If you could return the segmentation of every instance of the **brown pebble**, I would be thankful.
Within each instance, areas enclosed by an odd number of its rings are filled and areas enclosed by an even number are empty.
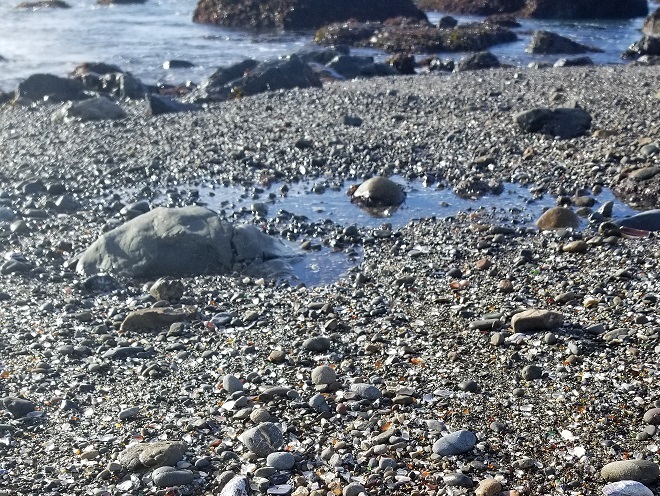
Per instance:
[[[494,496],[499,493],[502,489],[501,483],[493,479],[483,479],[479,484],[475,491],[475,496]]]
[[[580,219],[571,209],[563,207],[554,207],[547,210],[536,222],[538,229],[543,230],[552,230],[566,228],[577,228],[580,223]]]
[[[481,258],[483,259],[478,260],[476,264],[476,268],[479,270],[486,270],[492,266],[493,262],[486,258]]]
[[[287,360],[286,359],[286,354],[284,351],[278,350],[272,350],[268,357],[268,360],[273,363],[282,363]]]
[[[562,251],[570,253],[582,253],[586,252],[588,248],[588,244],[583,240],[577,240],[565,244],[562,248]]]
[[[498,288],[501,293],[510,293],[514,291],[514,287],[512,281],[508,279],[503,279],[499,281]]]

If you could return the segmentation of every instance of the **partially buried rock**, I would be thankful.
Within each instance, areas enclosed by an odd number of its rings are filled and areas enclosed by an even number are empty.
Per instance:
[[[265,234],[255,226],[244,225],[236,226],[224,221],[213,211],[197,206],[178,208],[156,208],[125,223],[100,237],[83,253],[77,265],[77,271],[84,274],[93,274],[103,272],[112,272],[132,277],[155,277],[227,273],[254,264],[266,271],[266,264],[274,259],[296,255],[280,241]]]
[[[284,443],[283,435],[279,428],[272,422],[264,422],[259,425],[244,432],[239,436],[239,440],[252,452],[261,457],[266,457],[270,454],[279,450]]]
[[[367,207],[379,207],[398,206],[404,201],[406,196],[402,186],[387,178],[378,176],[371,178],[364,182],[356,189],[352,193],[351,200]]]
[[[630,480],[639,482],[643,484],[648,485],[655,483],[660,477],[660,468],[657,463],[647,460],[624,460],[610,463],[604,466],[601,470],[601,475],[607,482],[614,482],[626,480]]]
[[[467,430],[460,430],[451,433],[437,440],[433,445],[432,449],[435,454],[443,456],[453,456],[461,454],[471,450],[475,445],[477,441],[475,434]]]
[[[121,324],[121,332],[140,332],[158,328],[168,326],[176,322],[180,322],[188,319],[195,315],[196,311],[195,307],[178,308],[159,307],[155,308],[149,308],[136,310],[129,313]]]
[[[536,226],[541,230],[553,230],[569,228],[577,228],[580,223],[580,218],[571,209],[563,207],[552,207],[542,214],[536,222]]]
[[[177,301],[183,296],[185,287],[181,280],[168,278],[160,278],[149,288],[149,293],[157,300]]]
[[[3,408],[10,412],[14,418],[21,418],[36,410],[36,404],[28,400],[22,398],[9,396],[2,399],[2,404]]]
[[[588,52],[599,51],[596,49],[576,42],[570,39],[548,31],[538,30],[533,33],[530,43],[526,49],[527,52],[535,54],[576,54]]]
[[[325,336],[315,336],[308,338],[304,341],[302,346],[304,350],[315,352],[323,352],[329,350],[331,345],[331,342],[329,338]]]
[[[173,466],[183,457],[188,448],[186,443],[175,441],[160,441],[151,443],[140,443],[130,445],[118,455],[118,460],[124,468],[130,471],[138,470],[150,467]]]
[[[562,313],[547,310],[535,309],[531,309],[515,314],[512,318],[511,323],[514,333],[536,332],[538,331],[555,329],[563,324],[564,318]]]
[[[178,470],[172,467],[164,466],[156,469],[152,472],[151,477],[156,486],[162,488],[178,486],[189,484],[193,482],[194,478],[194,473],[189,470]]]
[[[592,119],[589,113],[582,109],[578,108],[537,108],[531,110],[520,112],[514,116],[514,120],[522,130],[532,133],[540,133],[565,139],[577,137],[585,134],[591,126]]]
[[[350,385],[350,390],[355,393],[359,397],[371,401],[378,400],[381,396],[381,391],[375,386],[370,384],[362,383],[355,383]]]
[[[634,229],[650,231],[660,231],[660,209],[654,209],[629,217],[616,221],[615,224],[621,227],[625,227]]]
[[[106,97],[99,97],[83,101],[81,102],[70,102],[66,104],[59,110],[52,114],[52,121],[62,121],[66,122],[79,121],[85,122],[86,121],[115,120],[125,118],[126,114],[123,110],[120,105]]]
[[[190,103],[185,103],[177,101],[169,97],[152,93],[148,95],[148,114],[154,116],[171,113],[188,112],[198,111],[201,107],[198,105]]]
[[[653,408],[647,411],[646,411],[643,417],[644,422],[650,425],[660,425],[660,408]]]

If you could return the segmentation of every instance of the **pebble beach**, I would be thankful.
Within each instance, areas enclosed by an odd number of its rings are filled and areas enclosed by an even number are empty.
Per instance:
[[[209,105],[199,112],[146,117],[143,102],[121,102],[129,117],[116,121],[58,123],[50,119],[58,105],[4,106],[0,123],[0,241],[5,260],[0,268],[0,495],[202,495],[291,494],[295,496],[422,495],[660,495],[660,321],[658,315],[660,244],[654,231],[645,237],[612,236],[587,219],[602,206],[601,192],[615,191],[614,216],[622,204],[641,209],[658,208],[660,192],[660,68],[629,65],[536,69],[515,68],[330,82],[320,88],[273,92]],[[286,186],[310,180],[322,191],[376,175],[399,176],[475,198],[473,209],[446,214],[443,209],[394,229],[385,218],[378,229],[305,219],[304,212],[274,213],[261,217],[224,205],[220,214],[232,222],[253,222],[267,233],[301,246],[319,244],[362,260],[333,284],[314,286],[252,274],[182,277],[162,292],[154,282],[111,275],[82,276],[75,269],[78,255],[103,233],[123,223],[137,201],[143,207],[196,205],[199,187],[239,185],[259,204],[286,193]],[[526,186],[535,196],[568,206],[584,217],[580,228],[538,231],[523,202],[518,208],[480,208],[480,195],[495,193],[504,182]],[[587,136],[562,140],[522,131],[512,119],[516,113],[538,107],[576,107],[586,109],[594,120]],[[164,325],[160,312],[177,317]]]

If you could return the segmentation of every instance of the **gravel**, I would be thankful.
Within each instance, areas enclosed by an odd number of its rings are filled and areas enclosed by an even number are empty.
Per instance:
[[[660,139],[657,115],[658,69],[628,66],[537,70],[514,69],[330,83],[322,89],[271,93],[215,105],[198,113],[144,117],[140,103],[121,102],[129,118],[112,122],[53,124],[53,106],[3,107],[0,131],[3,166],[0,176],[0,314],[0,436],[0,491],[9,494],[163,494],[162,484],[177,483],[174,493],[244,496],[250,491],[315,496],[333,494],[463,494],[476,488],[476,494],[602,494],[608,482],[635,480],[657,493],[660,455],[657,424],[660,333],[658,314],[660,247],[657,235],[619,237],[613,228],[598,230],[608,186],[621,193],[612,206],[615,216],[627,204],[657,205],[658,177],[633,171],[660,166],[659,156],[640,149]],[[333,281],[312,287],[295,280],[273,280],[260,274],[199,275],[158,283],[111,274],[86,276],[75,273],[76,257],[97,238],[139,212],[160,205],[195,205],[230,187],[267,208],[251,210],[231,201],[217,207],[227,220],[257,224],[265,232],[307,247],[305,257],[320,253],[319,264],[350,257],[352,264]],[[477,200],[461,211],[437,204],[427,217],[396,226],[397,211],[373,228],[356,219],[344,226],[326,209],[323,222],[307,218],[324,207],[310,201],[294,212],[280,212],[271,199],[308,180],[320,191],[343,190],[346,183],[379,174],[419,180],[406,193],[412,202],[416,188],[452,189],[473,198],[509,182],[529,189],[529,198],[503,192],[494,208],[481,208]],[[511,121],[516,112],[575,100],[593,116],[593,133],[566,141],[520,131]],[[565,205],[584,214],[579,227],[539,232],[529,211],[539,204]],[[526,310],[554,312],[552,320],[521,330],[519,315]],[[78,204],[60,211],[54,200],[65,194]],[[346,114],[361,119],[360,127],[340,124]],[[295,463],[274,467],[273,453]],[[540,381],[524,375],[522,370],[541,370]],[[445,456],[446,443],[461,449]],[[307,197],[323,202],[323,192]],[[300,139],[312,146],[295,148]]]

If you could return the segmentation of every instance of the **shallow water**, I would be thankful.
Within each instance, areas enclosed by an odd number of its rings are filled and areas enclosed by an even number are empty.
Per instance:
[[[392,179],[402,185],[407,194],[405,202],[398,208],[375,212],[351,203],[346,193],[349,188],[358,183],[348,181],[340,184],[326,183],[322,180],[287,184],[288,191],[285,196],[281,192],[282,184],[275,183],[269,188],[257,191],[253,187],[205,185],[191,189],[195,192],[192,196],[187,189],[180,191],[182,197],[197,197],[196,203],[221,213],[227,218],[239,222],[248,222],[253,220],[251,209],[252,204],[263,203],[269,208],[264,221],[274,218],[284,211],[297,216],[305,216],[307,224],[325,224],[329,222],[344,227],[355,225],[370,231],[388,224],[395,230],[415,220],[434,217],[447,218],[462,212],[485,209],[493,212],[502,225],[513,227],[532,227],[534,222],[547,208],[555,205],[555,197],[551,195],[535,196],[527,187],[514,184],[506,184],[504,192],[499,195],[489,195],[476,199],[466,199],[456,196],[451,189],[440,188],[436,185],[425,186],[421,181],[407,181],[394,175]],[[310,286],[332,283],[344,276],[361,261],[361,248],[335,250],[326,246],[321,247],[319,238],[312,241],[321,248],[317,251],[308,251],[293,264],[295,278]],[[614,218],[622,218],[639,212],[617,200],[608,189],[593,197],[597,200],[594,210],[607,201],[614,201]],[[167,204],[168,200],[166,194],[158,194],[152,204]],[[300,245],[301,239],[290,245],[297,249]],[[133,196],[125,200],[134,201],[139,197]]]
[[[217,67],[237,62],[247,57],[264,60],[297,51],[311,45],[312,33],[280,33],[258,34],[192,23],[192,14],[197,0],[149,0],[143,4],[107,6],[98,6],[95,0],[68,0],[72,9],[17,10],[13,7],[21,0],[0,1],[0,55],[7,60],[0,61],[0,88],[7,90],[30,74],[42,72],[64,75],[80,63],[98,61],[115,64],[131,72],[148,83],[162,82],[179,83],[187,80],[200,81]],[[492,48],[493,52],[507,62],[524,65],[532,60],[557,60],[557,56],[546,58],[528,55],[523,52],[533,29],[549,29],[603,49],[606,53],[590,55],[598,63],[621,63],[620,53],[640,36],[639,31],[643,18],[623,21],[592,21],[580,22],[523,20],[523,27],[517,30],[521,39],[517,42]],[[196,63],[196,68],[169,71],[162,68],[163,62],[170,59],[181,59]],[[437,21],[442,14],[430,13],[431,21]],[[479,20],[473,17],[460,17],[461,21]]]

